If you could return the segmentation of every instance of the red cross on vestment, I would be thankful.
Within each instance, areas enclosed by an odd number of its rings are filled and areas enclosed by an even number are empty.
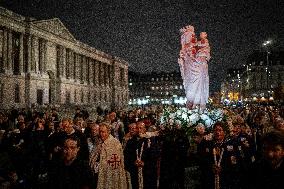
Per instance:
[[[107,161],[110,166],[113,168],[111,169],[116,169],[120,166],[121,162],[121,161],[118,156],[117,154],[112,154],[111,158]]]

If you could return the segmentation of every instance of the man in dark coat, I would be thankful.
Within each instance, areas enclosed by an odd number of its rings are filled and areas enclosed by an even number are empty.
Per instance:
[[[64,143],[62,157],[60,160],[56,161],[50,169],[48,173],[49,179],[49,188],[60,189],[89,189],[94,188],[92,181],[92,176],[90,168],[87,163],[77,158],[80,147],[80,142],[79,138],[74,135],[72,135],[65,138]]]
[[[131,179],[132,188],[134,189],[139,188],[138,177],[138,171],[139,167],[142,167],[143,173],[143,189],[157,189],[157,162],[159,154],[158,150],[157,141],[157,136],[150,136],[146,134],[146,130],[145,125],[142,121],[136,123],[138,130],[138,134],[133,136],[126,144],[124,151],[125,165],[125,169],[130,173]],[[144,149],[140,160],[137,160],[137,151],[139,156],[142,149]]]
[[[243,168],[243,160],[239,149],[236,140],[231,140],[226,137],[226,126],[221,122],[217,122],[213,127],[213,141],[202,141],[204,142],[199,152],[200,160],[201,179],[201,183],[202,189],[214,189],[214,179],[215,175],[219,174],[219,184],[220,188],[233,189],[237,189],[241,188],[241,183],[242,181],[240,176],[242,172]],[[220,160],[220,165],[215,165],[214,150],[217,164]]]
[[[248,178],[247,183],[247,188],[252,189],[256,188],[259,189],[271,189],[269,188],[277,189],[284,188],[283,180],[284,176],[284,136],[283,132],[274,131],[265,135],[262,140],[263,148],[262,158],[254,164],[252,168],[248,173],[247,178]]]

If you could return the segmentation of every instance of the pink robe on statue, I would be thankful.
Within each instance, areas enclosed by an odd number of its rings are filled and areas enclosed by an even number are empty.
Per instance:
[[[187,100],[187,103],[191,104],[192,108],[198,106],[202,109],[205,109],[209,96],[209,85],[208,66],[207,62],[209,61],[210,57],[210,49],[209,44],[207,39],[199,41],[195,44],[194,32],[186,32],[182,34],[181,39],[182,47],[180,57],[178,61],[180,66],[180,69],[182,77]],[[189,44],[184,45],[185,41]],[[191,38],[191,40],[187,39]]]
[[[185,57],[184,70],[184,87],[186,95],[187,101],[193,104],[193,109],[197,105],[199,105],[201,109],[204,109],[208,100],[209,94],[209,82],[208,69],[208,65],[207,63],[199,64],[191,58],[188,56]]]

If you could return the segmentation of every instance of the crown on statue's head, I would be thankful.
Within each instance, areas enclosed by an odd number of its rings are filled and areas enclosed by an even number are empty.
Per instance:
[[[194,32],[194,27],[190,25],[186,26],[180,29],[180,33],[183,33],[187,31],[191,31]]]

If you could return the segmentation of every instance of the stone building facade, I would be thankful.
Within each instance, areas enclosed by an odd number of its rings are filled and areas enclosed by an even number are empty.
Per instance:
[[[278,101],[284,101],[283,97],[284,93],[284,51],[279,51],[264,52],[256,51],[249,55],[247,62],[243,67],[235,69],[227,69],[227,75],[224,81],[221,86],[222,99],[233,100],[241,100],[249,102],[270,102],[275,100]]]
[[[50,105],[61,106],[65,105],[88,106],[108,108],[122,108],[127,106],[128,98],[128,63],[117,57],[112,56],[87,45],[75,39],[72,35],[59,19],[39,20],[22,16],[0,7],[0,105],[2,109],[29,107],[34,104],[39,105]]]
[[[129,104],[132,105],[156,104],[183,104],[186,102],[185,98],[185,94],[183,86],[183,82],[181,77],[180,72],[173,72],[167,73],[163,72],[157,73],[156,72],[141,74],[143,73],[129,72],[129,97],[130,99]]]
[[[283,91],[284,87],[284,51],[277,50],[279,51],[264,52],[258,51],[253,52],[248,58],[247,63],[245,66],[245,69],[242,75],[242,93],[244,97],[250,100],[256,100],[267,101],[272,97],[276,97],[275,101],[276,100],[284,100],[284,99],[278,99],[276,94],[279,90]]]

